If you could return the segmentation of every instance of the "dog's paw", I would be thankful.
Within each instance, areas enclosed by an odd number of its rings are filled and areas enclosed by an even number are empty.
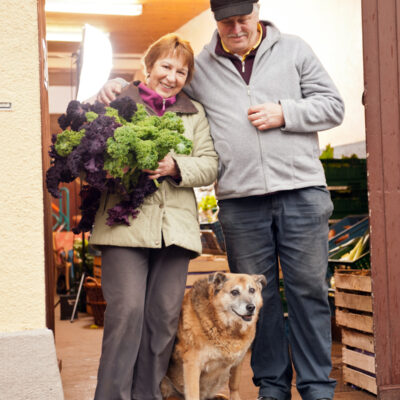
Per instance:
[[[241,400],[240,396],[238,391],[234,391],[236,392],[231,392],[229,400]]]
[[[224,396],[226,395],[221,394],[217,394],[216,396],[211,399],[207,399],[210,400],[229,400],[228,397]]]

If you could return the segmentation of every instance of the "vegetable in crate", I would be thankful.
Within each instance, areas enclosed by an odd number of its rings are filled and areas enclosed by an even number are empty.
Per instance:
[[[354,261],[358,259],[361,255],[363,255],[366,250],[368,245],[369,245],[369,230],[367,230],[357,241],[354,247],[347,253],[341,256],[340,260],[343,261]]]
[[[205,197],[204,195],[198,205],[198,208],[200,212],[201,216],[203,216],[206,221],[210,222],[214,222],[216,219],[218,208],[216,197],[213,195],[206,195]]]
[[[167,112],[161,117],[149,116],[142,104],[136,104],[129,96],[116,99],[108,108],[97,102],[93,105],[72,101],[68,105],[67,112],[58,119],[59,125],[65,131],[52,137],[52,145],[49,152],[52,164],[46,174],[46,182],[48,190],[54,197],[60,197],[59,183],[68,183],[79,177],[84,177],[86,182],[80,194],[81,202],[82,218],[75,232],[89,231],[93,224],[102,192],[117,193],[121,198],[121,202],[108,211],[108,225],[121,224],[130,225],[129,217],[135,218],[145,197],[157,190],[157,184],[149,179],[142,169],[156,169],[159,162],[172,150],[178,154],[191,154],[192,142],[183,135],[184,127],[182,120],[175,113]]]

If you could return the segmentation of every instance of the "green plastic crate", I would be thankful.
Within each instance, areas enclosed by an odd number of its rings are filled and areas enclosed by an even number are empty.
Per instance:
[[[367,189],[367,178],[366,159],[324,159],[326,160],[321,160],[325,173],[328,186],[339,186],[348,185],[352,186],[356,185],[360,189]]]
[[[324,168],[327,184],[330,189],[331,198],[334,206],[333,213],[331,219],[340,219],[352,214],[363,214],[368,212],[367,180],[366,159],[325,159],[320,161]]]

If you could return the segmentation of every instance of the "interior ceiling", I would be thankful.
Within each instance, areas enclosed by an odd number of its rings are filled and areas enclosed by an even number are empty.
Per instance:
[[[48,26],[69,27],[82,27],[86,23],[100,29],[105,32],[109,32],[114,53],[120,54],[125,53],[143,53],[152,42],[167,33],[173,32],[209,7],[209,0],[142,0],[143,10],[142,15],[138,16],[116,16],[50,13],[46,13],[46,23]],[[78,49],[80,43],[64,42],[48,42],[48,52],[75,53]]]

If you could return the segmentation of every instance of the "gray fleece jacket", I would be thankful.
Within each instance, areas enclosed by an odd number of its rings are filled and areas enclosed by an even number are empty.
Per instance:
[[[344,104],[333,82],[309,46],[301,38],[291,35],[281,34],[275,26],[268,22],[263,22],[267,29],[267,36],[261,43],[256,55],[249,85],[247,85],[229,59],[215,54],[217,31],[211,41],[196,58],[194,79],[184,90],[204,106],[208,117],[215,148],[219,156],[219,169],[217,195],[219,199],[238,198],[306,187],[326,185],[323,168],[319,159],[320,152],[317,131],[328,129],[340,124],[344,114]],[[267,102],[281,103],[286,126],[265,131],[259,131],[248,121],[247,111],[250,106]]]

